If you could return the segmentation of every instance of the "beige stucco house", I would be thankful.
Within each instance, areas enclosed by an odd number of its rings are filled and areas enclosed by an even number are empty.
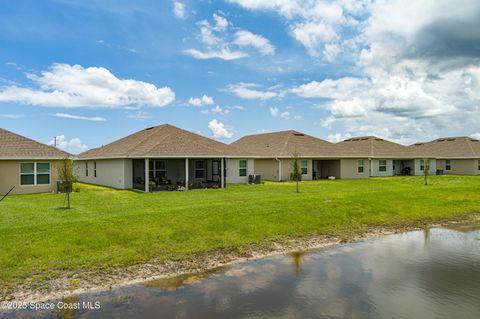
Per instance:
[[[167,189],[171,186],[182,186],[188,188],[200,188],[211,187],[215,185],[222,188],[231,183],[249,183],[249,177],[254,171],[254,164],[253,157],[247,153],[225,144],[176,127],[168,124],[145,129],[101,147],[90,150],[80,154],[75,162],[76,171],[81,182],[107,186],[122,189],[134,189],[142,191],[154,191]]]
[[[368,178],[369,166],[368,158],[361,155],[357,155],[330,142],[293,130],[251,135],[243,137],[231,144],[233,146],[239,149],[254,155],[255,169],[255,174],[261,175],[262,179],[273,181],[284,181],[291,180],[292,165],[295,153],[299,159],[299,165],[302,172],[302,180],[311,180],[332,178],[339,179],[347,179]]]
[[[441,138],[428,142],[412,144],[409,148],[418,153],[427,156],[436,158],[436,167],[440,174],[470,175],[480,175],[480,141],[476,139],[468,137],[448,137],[446,138]]]
[[[3,196],[13,188],[10,194],[26,194],[56,191],[57,175],[57,161],[71,155],[54,147],[46,145],[30,139],[0,128],[0,195]]]
[[[346,151],[350,152],[350,156],[356,155],[357,156],[367,158],[369,163],[369,176],[375,177],[384,176],[411,175],[424,175],[424,163],[429,164],[429,174],[436,174],[436,159],[426,157],[415,149],[374,136],[366,136],[364,137],[353,137],[340,142],[336,144],[339,148],[339,155]]]

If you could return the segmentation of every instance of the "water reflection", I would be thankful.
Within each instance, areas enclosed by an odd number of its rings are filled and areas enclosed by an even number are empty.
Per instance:
[[[258,318],[474,318],[480,318],[480,251],[480,228],[467,229],[462,226],[461,231],[446,229],[428,229],[339,246],[322,251],[303,252],[243,263],[201,275],[186,275],[178,278],[158,281],[97,294],[81,295],[80,300],[100,300],[103,306],[100,310],[79,310],[74,313],[30,313],[20,312],[8,314],[6,318],[18,318],[32,316],[44,318]]]

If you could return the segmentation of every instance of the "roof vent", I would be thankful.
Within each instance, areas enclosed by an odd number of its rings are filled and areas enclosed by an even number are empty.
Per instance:
[[[297,136],[304,136],[304,134],[303,133],[295,132],[294,135]]]
[[[369,140],[369,138],[367,137],[365,138],[361,138],[361,140]]]
[[[441,142],[445,141],[445,139],[439,139],[436,141]]]
[[[383,139],[379,138],[375,138],[376,141],[383,141]]]
[[[446,141],[455,141],[455,139],[453,138],[449,138],[451,139],[446,139]]]
[[[146,128],[145,131],[147,131],[153,129],[155,127],[148,127],[150,128]]]

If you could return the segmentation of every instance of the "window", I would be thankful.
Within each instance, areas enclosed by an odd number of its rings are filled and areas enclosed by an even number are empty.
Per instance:
[[[451,160],[445,160],[445,169],[446,171],[450,171],[451,169]]]
[[[387,170],[387,160],[379,160],[379,172],[386,172]]]
[[[358,173],[364,173],[364,160],[358,160],[357,165],[357,169]]]
[[[95,160],[94,162],[94,176],[96,179],[97,175],[97,165]]]
[[[89,174],[88,169],[88,162],[85,162],[85,175],[87,178]]]
[[[196,161],[195,162],[195,178],[204,178],[205,174],[205,162],[202,160],[198,160]]]
[[[430,160],[420,160],[420,171],[423,172],[426,170],[429,171],[430,169]]]
[[[422,160],[424,159],[420,160],[420,171],[422,171],[423,173],[424,169],[424,160]]]
[[[307,175],[308,173],[308,160],[301,160],[300,163],[301,174],[303,175]]]
[[[20,185],[50,185],[50,163],[20,163]]]
[[[247,176],[247,160],[239,160],[239,176]]]
[[[478,160],[477,166],[478,166],[477,168],[480,172],[480,160]]]
[[[150,179],[159,178],[165,178],[166,176],[166,164],[165,160],[150,160],[149,163],[149,177]]]

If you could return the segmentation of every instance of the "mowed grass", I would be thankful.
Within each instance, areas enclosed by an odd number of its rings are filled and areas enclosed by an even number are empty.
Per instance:
[[[480,177],[437,176],[429,178],[429,186],[424,186],[422,177],[373,178],[366,180],[313,181],[300,183],[300,193],[295,193],[295,183],[266,183],[262,185],[230,185],[224,190],[200,190],[185,192],[140,193],[80,184],[80,193],[72,194],[72,210],[62,209],[64,194],[45,194],[10,196],[0,203],[0,287],[12,287],[28,280],[39,283],[62,275],[88,271],[107,271],[113,268],[145,262],[153,258],[177,260],[219,249],[234,249],[273,240],[281,240],[294,237],[318,235],[347,235],[374,225],[408,225],[413,223],[462,218],[466,214],[480,212]]]

